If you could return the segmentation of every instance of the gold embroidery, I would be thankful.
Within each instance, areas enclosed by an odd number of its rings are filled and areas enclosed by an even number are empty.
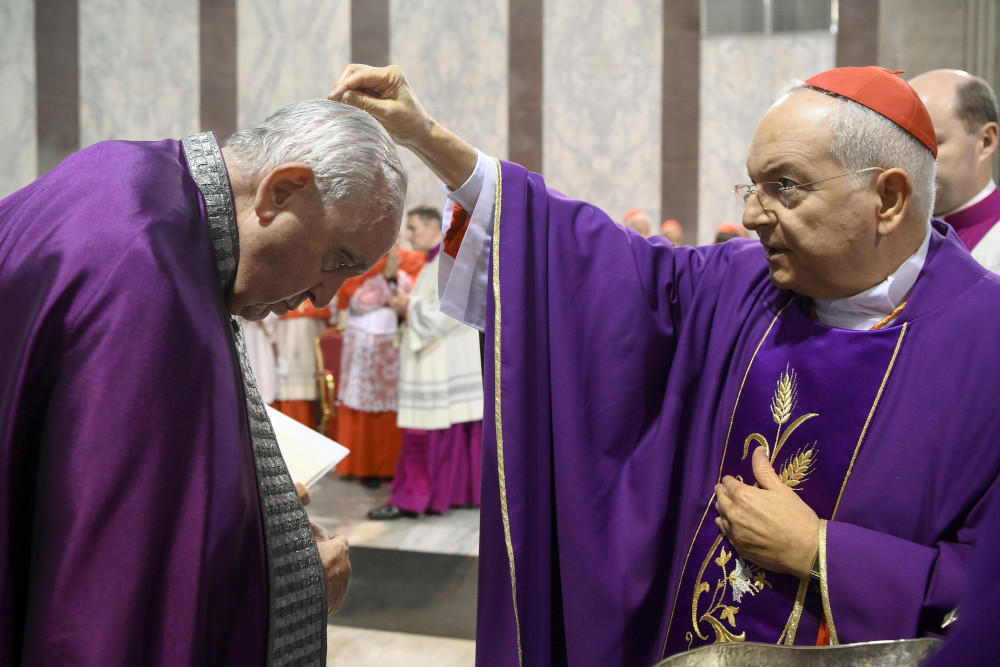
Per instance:
[[[785,485],[798,491],[797,486],[807,481],[809,473],[811,472],[817,458],[814,447],[804,451],[800,449],[796,454],[779,473],[779,477]]]
[[[775,447],[772,451],[766,438],[762,434],[752,433],[745,439],[742,459],[746,460],[748,454],[750,442],[756,442],[760,445],[764,446],[772,465],[787,440],[796,429],[811,418],[818,416],[818,413],[808,413],[797,418],[782,435],[781,428],[791,416],[797,402],[797,377],[794,371],[786,363],[786,369],[778,381],[776,390],[771,403],[771,411],[772,417],[777,426],[777,431],[775,437]]]
[[[827,571],[827,520],[821,518],[819,532],[819,545],[820,585],[824,616],[826,620],[829,633],[831,645],[838,645],[839,641],[836,630],[829,599],[829,595]]]
[[[809,581],[800,582],[792,612],[781,635],[778,640],[777,644],[794,645],[797,629],[804,607],[804,600],[808,590]]]
[[[742,379],[736,400],[733,406],[719,469],[717,481],[721,481],[723,467],[735,418],[735,413],[740,401],[746,381],[757,355],[774,326],[783,313],[795,301],[793,296],[783,305],[773,319],[756,347]],[[683,580],[693,548],[707,515],[715,500],[714,492],[709,499],[690,544],[680,573],[679,580]],[[677,586],[673,602],[661,652],[661,658],[665,657],[673,620],[681,590],[681,586]]]
[[[765,570],[738,557],[732,574],[726,568],[732,556],[722,544],[721,534],[709,550],[697,576],[692,603],[692,632],[687,632],[685,638],[690,648],[695,636],[706,641],[710,638],[701,629],[701,624],[707,624],[714,633],[713,643],[745,641],[745,632],[736,634],[736,615],[741,607],[724,604],[726,592],[731,589],[734,603],[741,603],[742,595],[748,592],[754,595],[767,584]],[[781,449],[796,429],[819,413],[808,413],[796,418],[783,433],[781,428],[791,420],[797,404],[797,374],[788,364],[779,378],[770,406],[771,416],[777,427],[773,452],[765,436],[755,432],[745,439],[742,461],[746,458],[752,441],[764,446],[772,466]],[[795,490],[807,480],[818,458],[815,442],[798,450],[783,466],[779,475],[782,483]],[[717,580],[707,611],[699,615],[699,602],[702,595],[712,590],[712,586],[703,577],[717,549],[720,555],[713,560],[722,570],[721,578]],[[800,589],[793,612],[779,640],[793,641],[805,593]],[[744,571],[755,573],[751,586],[745,583],[751,579]],[[731,630],[724,625],[724,621],[729,623]]]
[[[517,596],[515,564],[507,499],[504,460],[501,397],[501,310],[499,267],[500,224],[502,193],[502,173],[500,163],[496,160],[497,180],[495,195],[492,248],[493,272],[492,276],[495,308],[494,319],[495,330],[494,343],[495,419],[497,443],[499,492],[505,540],[510,570],[514,619],[516,629],[519,665],[523,663]]]
[[[731,589],[732,598],[735,603],[741,603],[744,595],[754,596],[765,587],[772,587],[766,578],[766,571],[736,555],[731,573],[727,569],[727,565],[732,559],[733,553],[722,547],[714,562],[723,570],[723,577],[717,581],[709,606],[709,610],[697,620],[709,624],[716,636],[715,643],[745,641],[745,632],[737,635],[726,628],[723,622],[728,622],[729,626],[735,629],[736,623],[736,614],[740,611],[738,606],[724,604],[727,589]],[[692,618],[697,617],[698,597],[712,589],[707,582],[701,581],[697,586],[692,608]],[[696,621],[693,629],[701,639],[708,640],[707,636],[701,634]],[[689,631],[685,636],[690,648],[695,636]],[[709,552],[713,554],[721,542],[721,535]],[[703,572],[699,573],[699,581]],[[718,612],[718,617],[712,616]]]
[[[909,326],[909,322],[906,322],[901,328],[897,343],[870,411],[868,415],[854,452],[846,474],[832,514],[830,520],[836,519],[835,518],[848,481],[852,472],[857,456],[865,437],[875,411],[879,403],[890,374],[895,362],[903,340]]]

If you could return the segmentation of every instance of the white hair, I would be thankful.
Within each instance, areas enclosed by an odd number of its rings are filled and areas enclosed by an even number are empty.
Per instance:
[[[782,88],[783,95],[802,89],[815,91],[843,101],[831,115],[831,135],[830,156],[848,172],[874,167],[903,169],[908,173],[913,184],[911,204],[922,219],[929,222],[932,214],[936,187],[936,160],[928,148],[915,137],[891,120],[871,109],[840,95],[811,86],[801,81],[791,81]],[[867,183],[871,173],[853,175],[848,178],[856,185]]]
[[[336,203],[347,199],[370,198],[379,189],[401,208],[407,185],[407,178],[393,141],[377,121],[367,113],[345,104],[322,99],[313,99],[292,102],[259,123],[247,125],[230,136],[226,143],[231,152],[231,160],[257,182],[269,170],[283,163],[296,161],[308,164],[312,169],[324,207],[328,210]]]

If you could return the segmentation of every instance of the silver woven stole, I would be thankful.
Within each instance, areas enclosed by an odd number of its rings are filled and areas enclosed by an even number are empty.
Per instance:
[[[323,665],[326,659],[326,590],[322,565],[308,519],[282,457],[250,367],[242,326],[236,318],[232,318],[234,338],[241,368],[264,531],[269,582],[269,622],[267,665]],[[218,143],[212,132],[186,136],[182,141],[189,170],[205,201],[210,234],[217,265],[221,289],[225,292],[233,284],[239,261],[239,241],[233,199],[228,175]]]
[[[270,590],[270,617],[268,639],[268,665],[324,665],[326,660],[326,631],[327,599],[322,565],[308,518],[280,452],[250,367],[242,326],[237,319],[233,318],[233,328],[243,376],[257,478],[257,483],[263,516]]]

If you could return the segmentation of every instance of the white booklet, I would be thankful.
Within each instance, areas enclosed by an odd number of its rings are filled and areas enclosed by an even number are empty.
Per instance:
[[[317,482],[350,452],[347,448],[275,409],[269,406],[265,406],[276,436],[278,445],[293,481],[304,483],[308,488]]]

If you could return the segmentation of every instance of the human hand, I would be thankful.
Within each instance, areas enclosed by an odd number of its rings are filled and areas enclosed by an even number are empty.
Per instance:
[[[478,160],[478,153],[475,148],[440,125],[426,113],[399,67],[393,66],[378,68],[353,63],[346,67],[328,97],[368,112],[380,122],[395,142],[411,150],[452,190],[458,189],[472,174]]]
[[[383,276],[388,280],[392,280],[396,279],[400,264],[399,248],[398,245],[393,245],[387,254],[387,260],[386,265],[383,271]]]
[[[389,300],[388,305],[399,315],[405,315],[410,298],[408,294],[398,290]]]
[[[794,490],[783,483],[770,463],[766,448],[760,446],[754,451],[752,460],[753,470],[760,489],[740,482],[731,476],[725,476],[715,488],[716,495],[717,525],[739,554],[764,569],[791,574],[807,581],[818,550],[819,518]]]
[[[347,590],[351,573],[348,542],[343,536],[337,535],[331,537],[326,529],[315,523],[311,523],[313,533],[316,538],[323,567],[328,603],[328,614],[336,612],[340,607]]]
[[[311,498],[310,493],[308,489],[305,485],[300,482],[295,482],[295,487],[301,502],[305,506],[309,505]]]
[[[346,67],[329,95],[328,99],[345,103],[365,111],[375,117],[398,144],[409,147],[431,132],[434,122],[423,108],[400,68],[396,66],[378,68],[352,63]]]

